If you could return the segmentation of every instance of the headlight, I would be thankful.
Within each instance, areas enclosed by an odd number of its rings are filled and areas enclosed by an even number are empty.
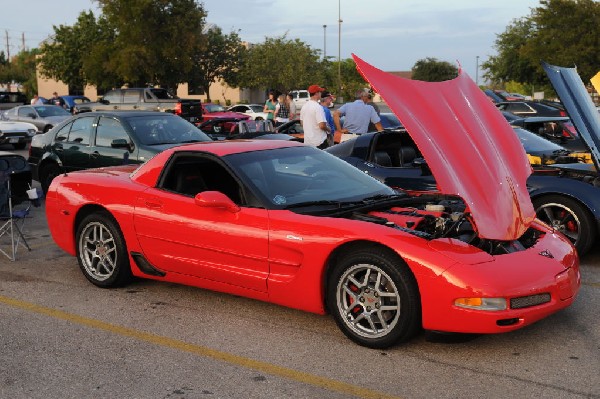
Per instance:
[[[31,136],[35,136],[37,132],[37,130],[33,129],[28,129],[28,135]]]
[[[498,311],[507,309],[507,303],[505,298],[459,298],[454,301],[454,306],[470,309],[490,311]]]

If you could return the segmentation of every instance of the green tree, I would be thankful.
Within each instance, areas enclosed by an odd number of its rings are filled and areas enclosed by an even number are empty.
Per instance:
[[[248,50],[239,73],[227,81],[235,87],[260,88],[266,87],[284,92],[291,89],[308,87],[316,81],[315,77],[320,75],[319,51],[312,48],[307,44],[297,39],[292,40],[287,38],[287,34],[277,37],[267,37],[263,43],[252,45]]]
[[[112,43],[114,39],[114,33],[105,18],[100,17],[97,21],[92,11],[80,13],[76,23],[72,26],[54,26],[54,35],[41,46],[40,71],[46,77],[61,81],[71,86],[83,88],[87,82],[98,84],[97,79],[91,78],[89,73],[85,73],[85,64],[93,55],[95,46],[104,43]],[[113,76],[110,69],[102,68],[102,73]]]
[[[435,58],[428,57],[417,61],[412,68],[412,79],[424,81],[435,82],[443,81],[452,79],[456,77],[458,73],[458,68],[450,63],[445,61],[440,61]]]
[[[563,66],[576,65],[583,80],[587,81],[597,70],[600,63],[600,22],[600,3],[593,0],[540,0],[540,6],[532,9],[530,15],[513,21],[504,32],[498,35],[495,44],[497,55],[489,58],[481,67],[486,71],[483,76],[500,86],[511,80],[532,85],[538,90],[549,86],[547,78],[541,67],[541,60]]]
[[[196,87],[201,87],[206,94],[209,102],[211,101],[209,89],[211,85],[221,79],[227,81],[231,80],[235,81],[235,75],[239,72],[243,59],[245,48],[242,44],[237,32],[232,32],[224,35],[219,27],[214,26],[207,30],[206,35],[206,47],[202,48],[198,48],[194,58],[194,66],[189,76],[188,81],[189,85]]]
[[[106,69],[113,71],[125,81],[132,85],[156,84],[173,89],[177,84],[185,81],[195,64],[194,55],[205,44],[201,34],[206,14],[202,4],[192,0],[97,0],[104,16],[115,30],[116,34],[113,47],[105,45],[96,50],[101,54],[97,58]]]
[[[21,84],[24,93],[31,96],[37,92],[36,59],[39,53],[38,49],[20,51],[16,56],[12,57],[11,61],[6,63],[1,67],[2,71],[2,80],[8,82],[15,82]]]

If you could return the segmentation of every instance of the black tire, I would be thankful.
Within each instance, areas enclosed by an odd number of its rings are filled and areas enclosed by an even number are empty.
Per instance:
[[[47,193],[51,182],[57,176],[61,173],[61,168],[55,163],[51,162],[42,165],[39,172],[39,177],[41,186],[44,193]]]
[[[14,149],[17,150],[21,150],[25,149],[25,148],[27,144],[28,143],[16,143],[18,144],[13,144]]]
[[[421,328],[421,312],[420,297],[416,280],[405,263],[396,255],[379,247],[366,247],[343,255],[332,268],[327,287],[327,305],[338,326],[347,337],[361,345],[376,349],[386,348],[400,342],[406,341],[415,335]]]
[[[122,286],[131,281],[132,277],[126,245],[121,231],[116,222],[109,214],[101,212],[88,215],[84,218],[77,228],[76,236],[77,256],[80,268],[84,275],[90,282],[99,287],[106,288]]]
[[[255,121],[260,121],[265,120],[261,117],[257,117],[256,116]]]
[[[576,248],[580,256],[586,254],[590,249],[596,238],[596,231],[594,217],[582,204],[571,198],[559,195],[549,195],[534,199],[533,204],[538,218],[569,238]]]

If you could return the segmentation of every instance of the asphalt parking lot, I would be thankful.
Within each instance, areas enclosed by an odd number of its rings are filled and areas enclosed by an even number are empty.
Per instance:
[[[600,246],[582,260],[582,287],[577,300],[572,307],[519,331],[500,335],[470,336],[431,336],[424,333],[408,343],[383,351],[363,348],[346,339],[330,317],[310,314],[248,299],[187,287],[144,280],[119,289],[99,289],[87,282],[79,270],[75,259],[56,247],[48,232],[42,203],[27,221],[25,235],[32,250],[19,249],[16,262],[0,258],[0,398],[269,398],[505,398],[534,396],[546,398],[600,398]]]

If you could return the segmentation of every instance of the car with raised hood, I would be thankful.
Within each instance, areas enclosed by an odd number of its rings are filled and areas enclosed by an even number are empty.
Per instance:
[[[597,171],[598,156],[587,147],[596,146],[589,137],[600,136],[598,129],[599,123],[593,120],[597,113],[589,97],[582,95],[577,104],[571,99],[567,108],[570,115],[577,115],[577,119],[573,118],[573,123],[578,137],[588,144],[584,147],[587,152],[575,152],[519,127],[512,128],[523,145],[534,173],[527,179],[527,187],[539,218],[570,238],[576,247],[580,255],[586,254],[597,240],[600,227],[600,179]],[[391,187],[414,191],[438,191],[438,187],[429,167],[427,160],[409,134],[401,131],[395,133],[385,132],[370,133],[329,148],[325,150],[343,159]],[[473,165],[479,165],[486,162],[486,158],[477,156],[471,160]],[[583,86],[573,78],[570,84],[579,91]],[[569,97],[568,89],[560,89],[564,93],[558,95]],[[581,130],[593,132],[586,136],[580,135]],[[492,125],[485,129],[492,132]],[[567,71],[570,75],[577,72]],[[578,104],[586,102],[586,106]],[[581,116],[585,110],[585,116]]]
[[[354,57],[360,71],[386,100],[423,152],[442,192],[419,197],[400,193],[324,151],[292,141],[264,140],[237,140],[192,144],[164,150],[141,166],[123,166],[70,173],[54,178],[46,199],[46,214],[51,235],[61,248],[76,257],[84,276],[100,288],[126,284],[133,276],[186,284],[253,298],[320,314],[330,312],[343,333],[359,344],[374,348],[384,348],[412,338],[420,329],[468,333],[498,333],[516,330],[571,305],[580,287],[579,259],[570,241],[537,220],[525,184],[531,169],[521,144],[489,100],[466,74],[446,83],[422,83],[398,79]],[[449,104],[431,116],[427,111],[442,101]],[[470,159],[478,156],[487,159],[474,168]],[[486,123],[499,127],[490,133],[481,129]]]

